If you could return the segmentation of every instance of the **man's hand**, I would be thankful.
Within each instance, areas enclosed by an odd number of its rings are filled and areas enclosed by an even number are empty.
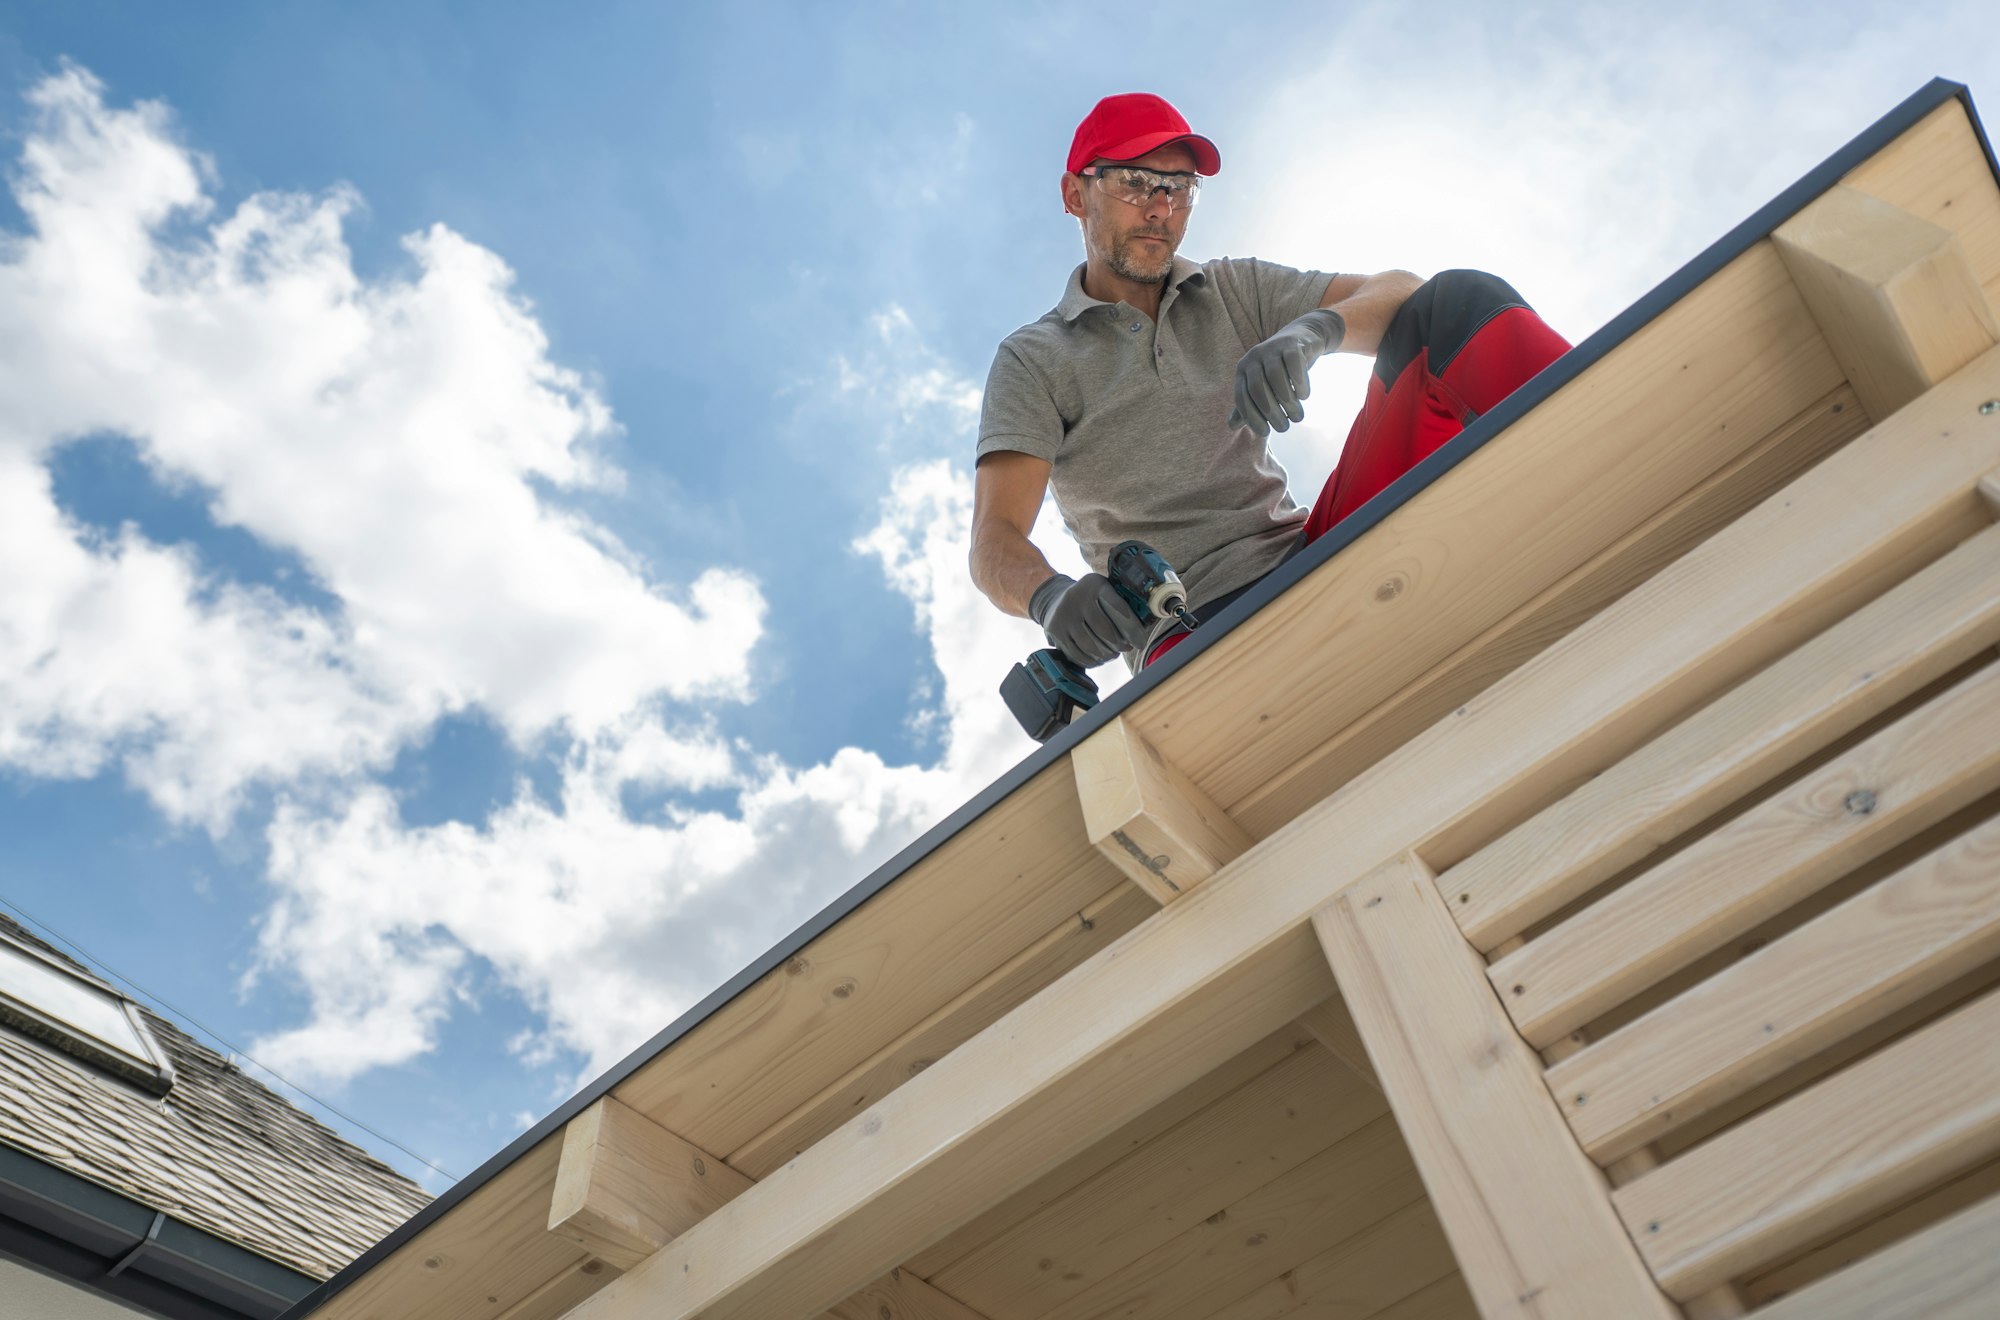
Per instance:
[[[1029,606],[1030,616],[1044,628],[1047,639],[1073,661],[1086,667],[1101,664],[1143,643],[1148,629],[1104,574],[1090,573],[1079,581],[1057,573],[1034,591]]]
[[[1227,421],[1232,428],[1247,425],[1263,440],[1273,428],[1281,433],[1304,418],[1302,402],[1309,394],[1308,369],[1317,358],[1338,349],[1345,335],[1345,322],[1339,313],[1322,307],[1306,313],[1251,349],[1240,361],[1235,374],[1235,405]]]

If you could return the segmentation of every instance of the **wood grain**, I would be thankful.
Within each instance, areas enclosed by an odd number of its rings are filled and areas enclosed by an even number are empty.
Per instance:
[[[1489,978],[1525,1038],[1543,1047],[1872,857],[2000,785],[2000,666],[1989,666],[1927,705],[1750,810],[1489,968]]]
[[[1663,1288],[1684,1299],[1748,1273],[1763,1264],[2000,1152],[2000,1010],[2000,994],[1989,994],[1613,1193],[1613,1201]]]
[[[1481,1314],[1598,1320],[1607,1315],[1678,1320],[1678,1310],[1661,1295],[1611,1209],[1605,1178],[1579,1150],[1543,1084],[1541,1061],[1514,1032],[1486,982],[1483,962],[1458,932],[1426,867],[1406,855],[1347,888],[1313,920]]]
[[[2000,528],[1988,529],[1729,692],[1445,873],[1439,882],[1469,940],[1490,951],[1793,765],[2000,641]]]
[[[1990,821],[1548,1071],[1547,1084],[1588,1152],[1601,1164],[1617,1159],[1862,1027],[1877,1022],[2000,953],[2000,821]]]

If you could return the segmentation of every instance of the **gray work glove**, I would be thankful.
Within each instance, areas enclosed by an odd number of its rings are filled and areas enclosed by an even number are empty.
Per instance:
[[[1110,660],[1144,642],[1148,629],[1105,575],[1092,572],[1079,581],[1056,573],[1036,589],[1029,602],[1029,615],[1043,627],[1048,641],[1073,661],[1087,668]]]
[[[1309,394],[1308,369],[1319,357],[1337,350],[1344,338],[1345,324],[1339,313],[1323,308],[1305,313],[1246,353],[1239,363],[1235,374],[1235,405],[1227,420],[1230,428],[1247,425],[1263,440],[1273,428],[1281,433],[1304,418],[1302,402]]]

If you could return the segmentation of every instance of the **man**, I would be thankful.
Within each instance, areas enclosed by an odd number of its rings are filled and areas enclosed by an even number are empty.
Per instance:
[[[1323,533],[1569,348],[1504,282],[1476,271],[1448,271],[1427,282],[1400,270],[1366,276],[1305,272],[1254,259],[1219,258],[1199,266],[1177,254],[1202,182],[1220,171],[1219,152],[1160,97],[1130,93],[1104,98],[1078,126],[1060,185],[1065,211],[1080,222],[1086,255],[1056,308],[1003,340],[988,377],[979,436],[971,562],[972,579],[1001,610],[1042,624],[1050,643],[1087,667],[1124,653],[1135,671],[1186,636],[1178,623],[1145,627],[1103,576],[1109,551],[1125,538],[1150,543],[1178,570],[1198,620],[1211,616],[1308,541]],[[1294,503],[1266,440],[1303,418],[1311,362],[1335,350],[1375,356],[1377,369],[1341,457],[1310,515]],[[1050,485],[1066,524],[1094,571],[1080,581],[1056,573],[1028,537]]]

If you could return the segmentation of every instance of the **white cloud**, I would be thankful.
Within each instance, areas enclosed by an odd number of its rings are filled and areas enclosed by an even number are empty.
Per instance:
[[[604,404],[575,374],[550,362],[545,338],[499,258],[439,226],[406,240],[414,275],[370,282],[356,276],[341,234],[354,195],[256,195],[219,220],[201,187],[206,166],[172,139],[163,107],[109,108],[89,74],[70,68],[37,86],[16,191],[30,228],[0,251],[0,462],[8,506],[0,548],[10,589],[0,601],[0,759],[35,774],[89,774],[115,762],[172,817],[225,827],[247,784],[346,775],[377,765],[445,712],[479,705],[524,743],[558,728],[590,735],[660,694],[685,700],[747,697],[748,655],[761,630],[763,599],[743,574],[710,568],[681,591],[661,585],[607,532],[537,494],[616,485],[593,447],[614,425]],[[128,435],[161,480],[208,491],[211,517],[295,554],[341,605],[331,617],[231,583],[183,552],[149,544],[135,531],[97,538],[65,518],[54,504],[45,463],[56,448],[102,432]]]
[[[1346,270],[1484,268],[1508,277],[1557,329],[1578,342],[1934,75],[1959,77],[1990,99],[2000,87],[2000,19],[1983,0],[1948,0],[1940,5],[1833,8],[1804,23],[1797,7],[1576,5],[1511,8],[1467,5],[1444,18],[1427,8],[1376,4],[1352,8],[1310,72],[1246,98],[1222,132],[1225,172],[1195,218],[1202,252],[1252,253],[1306,267]],[[1274,444],[1305,498],[1316,492],[1331,468],[1366,383],[1368,364],[1351,356],[1317,367],[1307,423]]]
[[[940,675],[916,711],[940,736],[931,764],[895,765],[855,747],[803,768],[718,736],[703,703],[742,699],[763,601],[743,576],[713,569],[668,588],[609,535],[536,494],[616,483],[592,446],[613,425],[601,398],[558,365],[500,259],[439,228],[412,238],[408,279],[361,281],[340,239],[353,196],[259,197],[210,223],[200,159],[172,140],[162,109],[107,110],[90,78],[71,71],[41,86],[20,176],[31,231],[0,254],[0,514],[0,763],[43,776],[123,771],[172,818],[222,822],[249,783],[277,785],[281,802],[265,825],[274,902],[262,926],[260,976],[297,980],[310,1005],[304,1020],[254,1047],[288,1076],[334,1082],[429,1051],[483,964],[528,1004],[536,1024],[513,1044],[529,1065],[575,1050],[591,1073],[638,1043],[1030,749],[994,692],[1006,667],[1040,641],[1035,628],[991,609],[964,577],[971,478],[963,464],[908,459],[970,438],[978,386],[891,303],[824,364],[843,431],[872,437],[897,470],[877,517],[854,543],[907,602]],[[1580,336],[1917,81],[1902,69],[1929,48],[1894,27],[1816,53],[1824,71],[1783,82],[1738,45],[1654,15],[1643,34],[1614,15],[1485,31],[1464,15],[1448,71],[1384,9],[1357,18],[1314,77],[1270,89],[1226,146],[1233,180],[1197,218],[1206,248],[1354,268],[1484,265],[1509,275],[1565,329]],[[76,527],[54,506],[45,465],[53,448],[101,430],[130,434],[159,475],[211,491],[213,516],[296,554],[340,607],[328,615],[228,581],[186,551]],[[372,772],[450,711],[474,706],[563,763],[555,803],[524,786],[485,821],[410,827]],[[1317,382],[1314,424],[1278,441],[1307,503],[1331,462],[1366,365],[1346,362]],[[1739,125],[1764,113],[1785,114],[1811,159],[1764,158]],[[1065,533],[1047,517],[1036,538],[1065,571],[1082,571]],[[954,151],[973,141],[970,121],[954,121]],[[666,804],[634,813],[633,790]]]

